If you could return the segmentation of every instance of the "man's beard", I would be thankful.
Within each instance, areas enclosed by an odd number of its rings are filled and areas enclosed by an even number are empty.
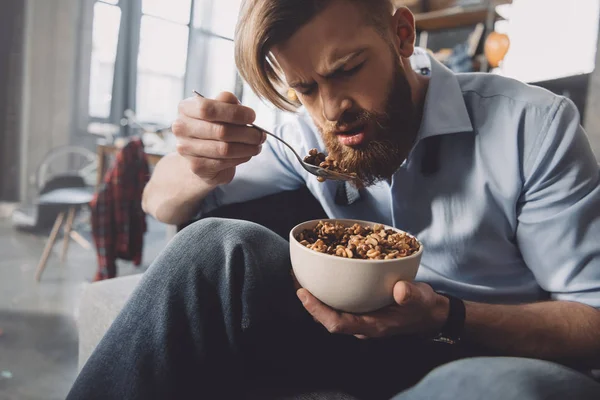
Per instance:
[[[364,187],[372,185],[380,181],[390,179],[406,159],[413,145],[418,130],[417,117],[412,99],[410,86],[398,63],[394,82],[387,97],[385,112],[378,112],[366,110],[349,110],[336,122],[331,122],[319,127],[329,155],[339,163],[340,167],[357,175],[356,187]],[[364,126],[376,131],[369,133],[367,139],[371,139],[366,144],[354,147],[344,146],[338,139],[335,133],[341,124],[353,127]]]

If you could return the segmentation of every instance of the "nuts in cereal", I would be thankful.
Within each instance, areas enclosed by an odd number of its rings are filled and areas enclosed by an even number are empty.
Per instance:
[[[350,227],[346,227],[338,222],[327,222],[321,221],[312,229],[307,229],[296,235],[296,239],[302,245],[312,250],[340,257],[360,259],[381,260],[397,259],[409,256],[419,251],[421,245],[415,238],[405,233],[389,229],[385,229],[383,225],[376,224],[372,227],[367,227],[356,224]]]
[[[342,173],[355,176],[357,173],[352,173],[347,170],[340,167],[338,162],[330,156],[326,156],[325,154],[320,152],[316,149],[311,149],[308,155],[304,158],[304,162],[316,166],[336,172]],[[320,176],[316,178],[320,182],[325,182],[326,178]]]

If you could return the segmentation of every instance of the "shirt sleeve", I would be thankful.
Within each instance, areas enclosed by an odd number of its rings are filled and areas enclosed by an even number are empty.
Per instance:
[[[517,241],[524,260],[535,276],[540,286],[550,294],[553,299],[580,302],[600,309],[600,168],[592,152],[585,132],[580,124],[578,111],[570,100],[559,98],[546,122],[529,150],[525,149],[523,169],[523,190],[518,205]]]
[[[268,136],[267,140],[263,145],[263,150],[258,156],[254,157],[248,162],[237,167],[236,173],[232,182],[218,187],[205,198],[201,206],[200,212],[197,218],[222,206],[244,202],[285,191],[295,190],[305,185],[305,178],[298,164],[289,149],[272,137]],[[272,132],[279,137],[282,137],[300,151],[302,151],[300,144],[304,135],[306,136],[305,127],[295,121],[291,121],[278,127]]]

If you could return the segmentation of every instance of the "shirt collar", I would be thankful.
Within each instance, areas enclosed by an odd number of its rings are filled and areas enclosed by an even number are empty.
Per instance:
[[[473,127],[464,100],[461,88],[455,74],[450,70],[432,57],[430,55],[431,65],[431,76],[425,100],[422,120],[417,139],[420,140],[433,136],[462,132],[473,132]]]

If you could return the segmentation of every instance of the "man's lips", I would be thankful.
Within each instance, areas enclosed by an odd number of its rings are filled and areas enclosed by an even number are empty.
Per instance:
[[[354,129],[342,132],[338,131],[336,135],[339,141],[342,145],[349,146],[357,146],[363,143],[366,137],[365,130],[366,126],[361,126]]]

